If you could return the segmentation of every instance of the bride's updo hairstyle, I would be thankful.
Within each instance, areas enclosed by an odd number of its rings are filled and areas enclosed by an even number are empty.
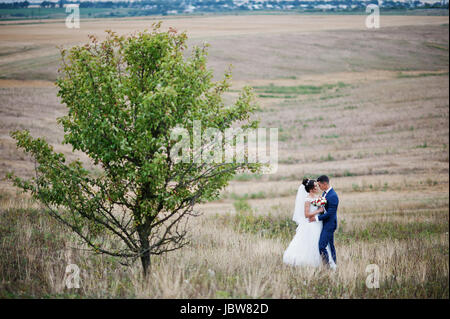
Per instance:
[[[306,186],[309,180],[308,178],[304,178],[302,182],[302,183],[305,187],[306,189]]]
[[[307,191],[308,193],[313,189],[315,188],[315,183],[316,181],[311,179],[310,181],[309,179],[305,186],[306,193]]]

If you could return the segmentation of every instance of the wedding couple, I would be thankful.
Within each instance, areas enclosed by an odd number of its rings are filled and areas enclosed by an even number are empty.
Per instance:
[[[334,233],[337,227],[337,210],[339,202],[339,198],[331,185],[327,176],[323,175],[316,180],[308,179],[304,179],[298,190],[296,199],[293,219],[298,225],[295,236],[284,253],[283,258],[284,263],[295,266],[309,266],[318,267],[322,264],[334,270],[336,269],[336,254],[334,244]],[[321,205],[320,199],[320,195],[327,200],[325,205]],[[322,195],[319,191],[323,191]]]

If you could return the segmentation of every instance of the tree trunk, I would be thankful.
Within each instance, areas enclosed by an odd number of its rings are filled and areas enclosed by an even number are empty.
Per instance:
[[[143,274],[145,278],[146,278],[149,272],[150,264],[151,263],[150,258],[150,254],[147,250],[141,257],[141,262],[143,270]]]
[[[143,270],[143,273],[144,277],[147,277],[149,270],[151,262],[150,257],[150,250],[149,252],[150,245],[147,234],[143,229],[139,230],[138,228],[138,234],[140,239],[142,255],[140,257]]]

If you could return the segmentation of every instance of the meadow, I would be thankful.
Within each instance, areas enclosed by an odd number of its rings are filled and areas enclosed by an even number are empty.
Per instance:
[[[233,85],[226,98],[232,100],[243,85],[252,85],[260,107],[254,116],[260,120],[260,127],[277,127],[279,131],[279,165],[276,173],[263,175],[244,173],[237,176],[214,202],[197,206],[202,215],[191,220],[191,244],[183,249],[153,258],[150,278],[143,280],[139,263],[129,267],[122,266],[114,258],[93,254],[85,250],[76,237],[43,213],[40,205],[19,192],[3,176],[12,169],[22,176],[33,176],[34,163],[17,149],[8,132],[28,128],[33,136],[45,136],[56,150],[90,163],[82,153],[71,154],[71,148],[61,144],[63,132],[55,120],[67,111],[59,102],[53,82],[57,75],[58,59],[57,45],[69,46],[87,41],[87,34],[103,35],[105,28],[124,34],[149,27],[157,18],[116,19],[81,21],[81,29],[65,29],[63,22],[37,24],[7,23],[0,25],[0,296],[6,298],[119,298],[449,298],[449,55],[448,16],[381,16],[381,29],[365,29],[364,16],[316,15],[253,15],[247,16],[190,17],[164,20],[163,27],[187,31],[191,44],[210,43],[209,64],[218,80],[231,62],[233,66]],[[327,173],[340,198],[336,239],[338,269],[335,273],[324,269],[294,268],[282,264],[282,255],[296,231],[292,218],[296,193],[303,177],[315,177]],[[80,289],[68,289],[64,284],[66,265],[76,263],[81,271]],[[380,287],[371,289],[366,286],[367,265],[376,264],[380,271]]]
[[[18,21],[29,20],[26,22],[49,22],[60,19],[64,20],[67,15],[65,8],[2,8],[0,11],[0,21]],[[304,14],[309,15],[313,14],[316,15],[366,15],[365,9],[360,9],[333,11],[326,11],[315,9],[306,9],[302,10],[291,10],[287,11],[281,10],[272,10],[268,11],[262,10],[252,11],[238,10],[234,10],[227,12],[215,11],[197,11],[194,13],[184,13],[183,16],[208,16],[215,15],[219,16],[228,15],[242,15],[246,16],[251,15],[300,15]],[[119,18],[143,16],[169,17],[176,18],[180,14],[173,14],[163,13],[164,9],[124,8],[90,8],[82,7],[79,12],[82,19],[111,18]],[[448,9],[442,8],[429,8],[423,9],[415,8],[411,9],[401,8],[383,8],[383,15],[415,15],[422,16],[426,15],[435,16],[444,16],[448,15]]]

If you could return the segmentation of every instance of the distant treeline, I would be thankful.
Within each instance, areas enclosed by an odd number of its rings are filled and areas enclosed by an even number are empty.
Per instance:
[[[372,3],[378,5],[378,0],[370,0],[366,1],[358,0],[332,0],[302,1],[298,0],[292,1],[271,1],[259,2],[256,0],[241,1],[229,0],[146,0],[130,2],[126,1],[103,1],[99,2],[89,1],[76,1],[61,0],[57,1],[44,1],[38,4],[41,8],[61,8],[66,4],[79,4],[79,8],[118,9],[128,9],[120,12],[120,14],[129,15],[136,15],[136,10],[139,9],[139,15],[150,14],[171,14],[184,13],[207,12],[252,11],[256,11],[260,10],[269,11],[289,10],[296,11],[320,10],[337,11],[360,11],[366,8],[367,5]],[[407,2],[393,1],[383,1],[379,7],[390,9],[433,8],[448,8],[448,1],[443,1],[430,4],[416,0]],[[26,0],[21,2],[5,3],[0,3],[0,9],[16,9],[27,8],[31,3]]]
[[[4,3],[0,3],[0,9],[15,9],[22,8],[26,8],[31,4],[27,1],[23,1],[23,2]]]

